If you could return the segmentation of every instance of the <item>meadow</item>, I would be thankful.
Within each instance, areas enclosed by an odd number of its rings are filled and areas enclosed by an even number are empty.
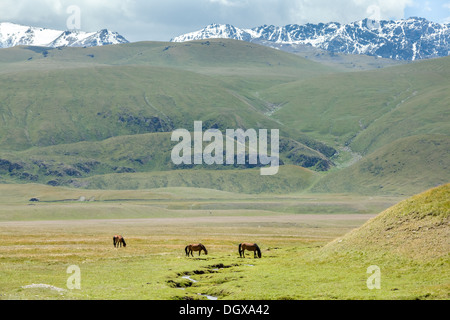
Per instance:
[[[291,194],[287,195],[244,195],[205,189],[177,188],[129,191],[81,190],[85,198],[94,201],[75,201],[81,194],[79,190],[31,185],[1,185],[0,232],[0,299],[80,299],[84,300],[127,299],[175,300],[184,299],[346,299],[448,299],[448,259],[422,261],[386,252],[381,255],[362,250],[351,251],[331,256],[322,254],[321,249],[334,240],[359,227],[378,213],[402,199],[394,197],[371,197],[344,195]],[[262,249],[262,259],[253,259],[253,253],[247,253],[245,258],[239,258],[238,247],[239,242],[257,242]],[[381,267],[381,290],[370,290],[367,286],[367,268],[372,265]],[[208,255],[185,257],[184,247],[188,244],[202,242],[208,249]],[[71,274],[66,271],[72,264],[80,268],[81,289],[68,289],[67,282]],[[112,242],[113,234],[123,234],[128,245],[124,248],[114,248]],[[40,194],[40,201],[32,204],[28,199]]]

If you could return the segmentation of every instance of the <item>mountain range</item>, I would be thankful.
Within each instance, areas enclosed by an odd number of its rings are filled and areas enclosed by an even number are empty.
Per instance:
[[[450,24],[441,24],[429,21],[423,18],[411,17],[413,18],[391,21],[384,20],[378,21],[366,19],[346,24],[334,22],[313,24],[309,23],[304,25],[292,24],[284,26],[264,25],[249,29],[239,28],[229,24],[212,24],[200,30],[175,37],[170,42],[181,42],[219,38],[226,38],[251,42],[290,52],[311,51],[311,49],[320,50],[332,53],[372,56],[379,58],[386,58],[401,61],[409,61],[448,56],[450,52]],[[48,47],[52,48],[61,47],[88,47],[127,43],[129,42],[122,35],[105,29],[95,32],[86,32],[78,30],[69,30],[65,31],[35,27],[5,22],[0,24],[0,48],[7,48],[22,45]]]
[[[44,28],[27,26],[7,22],[5,23],[0,23],[0,48],[7,48],[20,45],[35,46],[40,46],[53,48],[60,47],[87,47],[100,46],[114,44],[128,43],[128,40],[116,32],[112,32],[106,29],[95,32],[86,32],[77,30],[67,31],[56,30]]]
[[[218,38],[226,38],[257,43],[283,50],[292,51],[292,46],[309,46],[336,53],[355,54],[360,54],[391,59],[411,61],[422,59],[448,56],[450,52],[450,24],[441,24],[429,21],[423,18],[413,18],[391,21],[384,20],[378,21],[367,19],[345,24],[335,22],[303,25],[291,24],[281,27],[270,25],[265,25],[249,29],[242,29],[229,24],[212,24],[198,31],[185,34],[173,38],[171,42],[180,42]]]
[[[149,189],[165,187],[193,187],[245,193],[285,193],[307,191],[322,193],[413,194],[449,181],[449,89],[448,25],[435,24],[419,18],[397,21],[362,21],[347,25],[335,23],[284,27],[265,26],[247,30],[228,25],[212,25],[202,31],[165,42],[129,42],[119,34],[105,30],[93,33],[54,30],[0,23],[0,103],[0,183],[32,183],[94,189]],[[260,176],[260,168],[249,164],[222,166],[175,166],[171,160],[171,132],[180,127],[192,132],[194,121],[202,121],[204,130],[217,129],[223,132],[231,128],[279,129],[280,173],[268,180]],[[388,59],[378,58],[385,54]]]

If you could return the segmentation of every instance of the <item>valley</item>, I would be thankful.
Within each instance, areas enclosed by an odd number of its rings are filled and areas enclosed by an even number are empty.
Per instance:
[[[449,132],[448,111],[448,57],[362,72],[347,72],[293,55],[257,45],[233,40],[222,39],[184,43],[137,43],[91,48],[62,48],[50,50],[45,57],[39,51],[18,47],[1,50],[0,63],[7,66],[0,72],[2,112],[0,163],[1,181],[6,182],[38,182],[43,184],[109,188],[109,175],[115,175],[121,186],[116,183],[113,188],[130,189],[139,188],[132,182],[144,175],[155,177],[161,172],[182,177],[183,186],[209,188],[207,181],[215,169],[237,170],[245,176],[251,176],[253,169],[247,165],[227,166],[175,167],[170,160],[170,151],[175,145],[170,139],[170,132],[180,127],[192,131],[194,121],[202,121],[205,128],[280,129],[280,164],[292,171],[296,165],[312,171],[308,174],[317,178],[297,184],[293,175],[282,178],[288,192],[310,189],[320,178],[326,180],[326,173],[355,168],[359,162],[399,139],[419,137],[426,144],[427,135],[441,135],[442,142],[447,141]],[[412,194],[448,180],[448,150],[445,143],[436,145],[443,152],[432,149],[429,155],[439,157],[439,162],[425,162],[423,157],[408,158],[408,168],[425,166],[441,178],[431,183],[416,176],[416,190],[402,192],[399,185],[388,192]],[[177,186],[166,180],[147,186],[151,188]],[[233,184],[235,189],[227,187],[218,190],[260,192]],[[381,164],[379,171],[393,164],[393,157]],[[377,172],[372,172],[371,179],[378,180]],[[349,191],[344,186],[332,192]],[[401,157],[401,152],[395,149],[395,158]],[[390,176],[394,181],[398,178],[395,173]],[[354,190],[362,189],[360,185],[354,185]],[[423,170],[415,170],[415,174],[422,174]],[[298,167],[298,172],[307,172]]]
[[[135,299],[163,300],[248,299],[286,300],[317,299],[449,299],[448,233],[450,164],[449,57],[404,63],[378,59],[374,68],[373,59],[348,56],[323,62],[252,43],[228,39],[204,39],[188,42],[139,42],[97,47],[50,47],[18,46],[0,50],[0,299],[72,300]],[[232,129],[279,130],[279,171],[271,176],[260,175],[264,165],[250,163],[247,146],[245,161],[227,164],[174,164],[170,156],[178,141],[171,141],[172,132],[181,128],[193,133],[195,122],[201,122],[203,131]],[[245,241],[259,243],[263,258],[239,258],[238,244]],[[381,289],[371,290],[366,284],[369,267],[375,265],[381,269]],[[67,269],[76,265],[81,271],[81,289],[69,289]],[[208,255],[185,257],[185,245],[200,242],[208,248]],[[116,233],[125,236],[127,247],[114,248],[111,239]],[[354,61],[362,68],[347,67]],[[418,244],[413,251],[410,243]]]

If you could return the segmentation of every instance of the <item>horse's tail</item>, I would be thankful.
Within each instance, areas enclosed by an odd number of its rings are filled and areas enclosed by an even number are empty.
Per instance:
[[[116,246],[116,236],[113,236],[113,244],[115,248]]]
[[[242,243],[240,243],[238,247],[240,256],[242,256]]]
[[[261,251],[258,245],[255,243],[256,251],[257,249],[258,258],[261,258],[262,254],[261,255]]]
[[[188,249],[189,245],[188,244],[185,248],[185,252],[187,256],[188,254]]]

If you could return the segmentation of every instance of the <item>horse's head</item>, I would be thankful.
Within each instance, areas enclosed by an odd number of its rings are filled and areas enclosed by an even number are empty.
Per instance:
[[[262,254],[260,249],[258,245],[256,244],[255,244],[258,257],[259,258],[261,258]]]

